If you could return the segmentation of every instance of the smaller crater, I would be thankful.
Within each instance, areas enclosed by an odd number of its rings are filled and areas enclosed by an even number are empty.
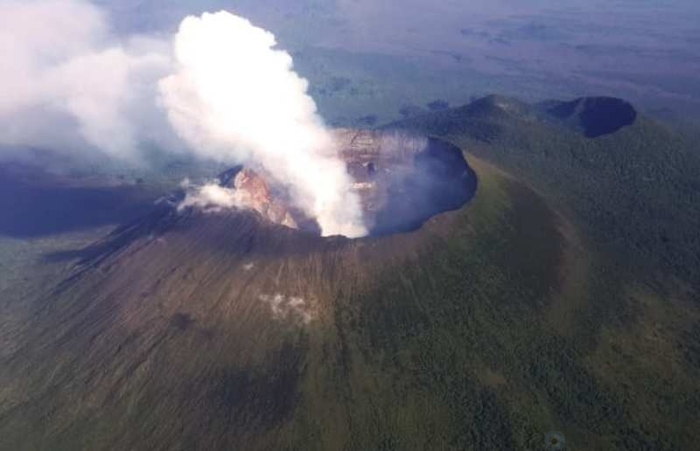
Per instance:
[[[637,113],[634,107],[629,103],[621,99],[609,97],[591,97],[577,99],[573,101],[559,103],[548,109],[548,113],[582,130],[586,137],[595,138],[616,132],[624,127],[631,125],[636,121]]]

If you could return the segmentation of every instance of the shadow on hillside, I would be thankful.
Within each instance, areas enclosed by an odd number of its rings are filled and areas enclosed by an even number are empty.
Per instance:
[[[112,224],[116,225],[131,221],[149,211],[153,204],[140,186],[80,186],[37,168],[6,166],[0,165],[0,235],[16,238],[34,238],[87,229]]]

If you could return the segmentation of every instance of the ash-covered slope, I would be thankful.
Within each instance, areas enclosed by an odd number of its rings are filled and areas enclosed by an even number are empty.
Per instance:
[[[18,336],[16,351],[2,357],[0,427],[3,449],[265,449],[371,449],[389,442],[402,449],[424,449],[429,437],[439,431],[438,444],[456,441],[465,446],[474,439],[462,431],[463,426],[508,428],[506,414],[489,389],[478,389],[478,375],[466,376],[463,360],[436,353],[442,334],[453,342],[448,348],[476,356],[491,338],[479,333],[462,336],[470,310],[499,309],[495,294],[471,289],[487,272],[481,272],[483,249],[499,254],[501,238],[515,255],[529,254],[522,232],[544,244],[545,257],[540,264],[528,266],[537,296],[516,303],[528,311],[539,308],[536,298],[559,282],[555,262],[559,259],[560,245],[554,217],[531,192],[510,196],[511,182],[485,166],[486,193],[479,204],[436,216],[412,233],[362,239],[326,238],[273,223],[256,213],[231,210],[213,215],[194,209],[179,213],[163,204],[148,218],[117,231],[83,260],[72,277],[36,305],[25,331]],[[444,404],[449,392],[488,402],[489,421],[473,421],[481,415],[466,397],[464,406]],[[456,391],[453,383],[430,374],[447,370],[472,382]],[[532,224],[522,224],[522,231],[510,229],[508,216],[526,214]],[[517,271],[511,254],[497,257],[504,272]],[[511,434],[479,439],[494,445],[514,443]],[[480,374],[487,369],[480,364],[471,368]],[[504,423],[493,426],[493,417]]]
[[[18,348],[0,364],[3,386],[0,425],[7,445],[13,449],[52,446],[56,449],[181,449],[192,443],[199,449],[278,449],[285,441],[305,443],[281,430],[302,418],[316,419],[316,411],[303,406],[320,394],[317,387],[304,394],[314,377],[328,389],[352,375],[322,376],[324,369],[341,370],[336,363],[321,364],[319,360],[342,358],[337,348],[339,336],[350,331],[344,326],[335,326],[338,305],[359,300],[370,287],[381,285],[383,271],[427,252],[453,228],[458,210],[474,194],[477,178],[458,149],[444,142],[409,135],[339,130],[338,139],[375,234],[420,229],[412,233],[356,240],[339,237],[324,238],[264,177],[247,168],[235,168],[219,176],[221,185],[244,193],[248,208],[216,209],[181,207],[185,192],[158,201],[149,215],[120,228],[88,249],[52,258],[77,258],[74,274],[39,302],[27,324],[31,324],[14,342]],[[25,434],[43,421],[41,412],[56,412],[45,434]],[[341,400],[328,400],[328,409],[341,408]],[[328,448],[320,442],[302,449]]]

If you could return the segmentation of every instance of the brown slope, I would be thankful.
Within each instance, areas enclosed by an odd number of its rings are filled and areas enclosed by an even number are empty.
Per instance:
[[[547,294],[558,285],[561,240],[554,216],[535,194],[485,165],[475,166],[484,183],[474,205],[437,216],[413,233],[358,240],[323,238],[268,223],[255,214],[156,213],[144,222],[120,231],[115,247],[83,261],[76,274],[41,303],[19,350],[3,362],[0,425],[4,438],[2,449],[107,449],[283,449],[367,449],[388,440],[403,449],[421,449],[428,439],[468,444],[476,439],[455,426],[472,414],[470,403],[461,408],[443,400],[443,390],[453,390],[441,374],[444,370],[480,387],[482,371],[505,372],[479,352],[470,358],[474,367],[465,374],[456,361],[450,370],[441,356],[459,348],[478,350],[477,342],[455,331],[486,327],[475,319],[486,313],[498,321],[539,311],[547,302]],[[502,421],[504,445],[519,440],[509,425],[508,414],[495,395],[485,391],[490,422]],[[415,333],[425,328],[446,331],[453,343],[440,348]],[[513,279],[508,294],[524,286],[529,293],[510,299],[495,282],[500,276]],[[414,385],[427,383],[435,386],[426,390]],[[540,254],[535,262],[529,261],[534,250]],[[415,367],[422,360],[428,367]]]

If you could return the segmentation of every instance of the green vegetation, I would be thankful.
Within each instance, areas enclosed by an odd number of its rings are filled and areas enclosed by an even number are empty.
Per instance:
[[[589,235],[591,244],[618,260],[621,266],[643,267],[647,272],[644,276],[660,272],[681,278],[688,283],[700,288],[700,188],[697,175],[700,171],[700,159],[687,143],[665,127],[641,115],[633,125],[612,134],[590,139],[558,123],[556,118],[544,116],[540,110],[514,100],[494,96],[483,99],[465,107],[415,118],[397,125],[448,138],[472,154],[482,157],[507,170],[553,200],[557,207],[574,213],[578,225]]]
[[[585,428],[598,433],[583,440],[591,449],[608,441],[610,449],[672,449],[692,447],[692,434],[700,423],[697,411],[700,382],[697,363],[700,277],[700,191],[697,180],[700,160],[686,142],[664,127],[644,117],[613,134],[590,140],[544,113],[543,108],[530,106],[514,100],[492,96],[458,109],[411,119],[397,125],[445,137],[472,153],[512,172],[535,188],[560,211],[570,214],[586,248],[586,270],[566,285],[574,293],[555,295],[551,319],[568,321],[568,340],[551,341],[541,348],[541,355],[556,356],[557,362],[543,362],[530,386],[545,388],[550,395],[560,390],[567,407],[554,405],[563,427],[576,423],[576,415],[591,422]],[[566,313],[565,303],[569,303],[576,313]],[[605,415],[589,410],[603,407]]]

